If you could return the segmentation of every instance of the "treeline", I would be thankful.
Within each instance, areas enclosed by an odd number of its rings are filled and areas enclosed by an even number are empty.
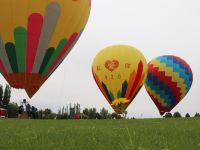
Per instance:
[[[114,112],[113,113],[109,113],[109,111],[108,110],[104,108],[100,109],[100,112],[97,112],[96,108],[85,108],[82,113],[82,119],[119,119],[126,118],[127,112],[127,111],[123,114],[125,115],[120,115]]]
[[[164,118],[182,118],[182,117],[181,113],[177,112],[173,113],[175,114],[170,113],[166,113],[163,117]],[[189,113],[186,113],[185,116],[185,118],[187,118],[191,117]],[[198,113],[194,113],[196,114],[192,117],[200,117],[200,114]]]
[[[82,110],[84,111],[79,111],[79,118],[75,118],[76,119],[127,119],[135,119],[134,117],[130,118],[127,118],[127,111],[122,115],[120,115],[114,112],[113,113],[109,113],[109,112],[107,109],[103,108],[98,112],[96,108],[86,108]],[[30,113],[29,116],[30,119],[59,119],[57,120],[64,119],[74,119],[74,118],[70,118],[70,114],[64,106],[63,108],[59,109],[57,113],[55,113],[49,108],[42,110],[35,111]],[[192,116],[191,117],[189,113],[187,113],[183,116],[178,112],[173,113],[175,114],[170,113],[166,113],[163,117],[164,118],[180,118],[187,117],[185,118],[194,117],[200,117],[200,116],[199,112]],[[14,103],[10,104],[9,103],[9,108],[13,108],[8,110],[8,111],[10,115],[7,117],[12,118],[17,118],[19,113],[18,112],[18,108],[17,104]]]
[[[109,113],[108,109],[102,108],[99,113],[96,109],[97,108],[85,108],[83,111],[78,114],[79,116],[79,118],[75,118],[76,119],[119,119],[126,118],[126,115],[120,115],[116,113]],[[39,110],[39,111],[35,113],[34,118],[33,116],[30,118],[37,119],[74,119],[74,118],[70,118],[70,112],[67,112],[66,108],[62,107],[64,108],[58,110],[58,113],[54,113],[50,110],[52,109],[47,108],[44,110]],[[75,115],[77,115],[76,113]]]
[[[80,111],[78,115],[80,117],[75,119],[118,119],[127,118],[127,112],[127,111],[122,115],[120,115],[114,112],[113,113],[109,113],[109,112],[107,109],[103,108],[98,112],[96,108],[86,108],[82,110],[84,111]],[[59,109],[57,113],[55,113],[49,108],[47,108],[43,110],[41,109],[42,110],[31,111],[30,115],[29,113],[29,118],[32,119],[73,119],[71,118],[70,117],[70,112],[67,111],[66,108],[62,107],[64,108]],[[18,118],[19,116],[19,106],[15,103],[9,103],[6,107],[6,108],[8,112],[8,118]],[[180,112],[178,112],[172,113],[167,113],[162,117],[165,118],[180,118],[187,117],[185,118],[194,117],[200,117],[200,116],[199,112],[192,116],[188,113],[186,113],[183,117]],[[135,119],[133,116],[132,118],[128,118],[129,119]]]
[[[109,113],[109,112],[107,109],[103,108],[98,112],[96,108],[86,108],[81,112],[79,114],[80,118],[75,118],[78,119],[135,119],[134,117],[130,118],[127,118],[127,111],[122,115],[120,115],[114,112],[113,113]],[[62,107],[64,108],[59,109],[57,113],[52,112],[52,110],[48,108],[44,109],[45,110],[40,110],[34,113],[30,116],[30,118],[35,119],[73,119],[71,118],[70,117],[70,112],[67,112],[66,108]],[[198,113],[194,114],[196,115],[191,116],[189,115],[191,114],[187,113],[183,116],[178,112],[173,113],[175,114],[170,113],[166,113],[163,117],[164,118],[181,118],[186,117],[184,118],[195,117],[200,117],[200,114]]]
[[[120,115],[116,113],[109,113],[109,111],[107,109],[103,108],[98,112],[96,109],[97,108],[85,108],[83,111],[78,114],[79,118],[75,118],[76,119],[119,119],[126,118],[127,111],[124,115]],[[49,108],[43,109],[45,110],[30,111],[29,116],[30,119],[74,119],[74,118],[70,118],[70,113],[69,111],[68,113],[64,107],[61,109],[59,109],[57,113],[55,113]],[[12,105],[11,109],[6,110],[9,112],[8,118],[18,118],[19,116],[19,106],[15,103],[10,104],[11,107]],[[76,113],[75,115],[77,115]]]

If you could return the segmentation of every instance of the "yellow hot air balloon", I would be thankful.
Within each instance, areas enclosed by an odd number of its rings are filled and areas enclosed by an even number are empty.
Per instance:
[[[30,98],[31,98],[59,65],[71,50],[81,34],[85,26],[89,16],[90,10],[91,0],[0,0],[0,71],[4,77],[12,87],[25,89]]]
[[[146,78],[147,70],[147,63],[143,54],[139,52],[136,48],[130,46],[124,45],[114,45],[116,46],[111,46],[104,49],[98,53],[93,62],[92,68],[93,76],[99,88],[105,97],[116,113],[122,114],[135,97],[142,86]]]

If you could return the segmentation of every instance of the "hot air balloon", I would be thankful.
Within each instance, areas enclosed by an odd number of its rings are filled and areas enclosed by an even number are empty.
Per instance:
[[[21,88],[26,90],[27,94],[31,97],[36,93],[41,86],[59,65],[71,50],[81,34],[85,26],[89,16],[91,0],[19,0],[1,0],[0,3],[0,72],[11,86],[18,89]]]
[[[164,55],[166,56],[161,56],[156,58],[152,60],[148,63],[148,70],[147,77],[145,83],[145,87],[149,95],[157,107],[161,115],[162,115],[166,112],[170,112],[185,96],[188,92],[192,84],[193,78],[192,70],[191,69],[187,62],[180,58],[180,57],[169,55]]]
[[[115,46],[111,46],[104,49],[98,53],[94,59],[92,67],[92,71],[94,79],[100,90],[103,94],[116,113],[121,114],[123,113],[135,97],[142,86],[145,80],[147,71],[147,64],[144,56],[137,49],[130,46],[124,45],[117,45]]]

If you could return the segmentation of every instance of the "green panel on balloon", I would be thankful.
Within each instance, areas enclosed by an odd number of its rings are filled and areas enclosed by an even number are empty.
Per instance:
[[[117,96],[119,98],[121,98],[121,93],[122,92],[118,91]]]
[[[17,27],[14,32],[15,43],[16,53],[17,60],[19,72],[25,72],[26,64],[26,44],[27,40],[26,31],[23,27]]]
[[[55,50],[52,46],[51,48],[50,48],[47,50],[45,55],[41,66],[39,72],[39,74],[42,74],[46,66],[50,60]]]
[[[62,39],[59,43],[59,44],[51,58],[45,68],[43,72],[42,73],[42,74],[46,74],[51,66],[52,66],[54,62],[62,50],[66,44],[67,43],[67,39]]]
[[[13,43],[7,42],[9,43],[6,43],[5,47],[8,58],[10,62],[11,67],[14,73],[17,73],[18,72],[18,68],[16,54],[15,45]]]

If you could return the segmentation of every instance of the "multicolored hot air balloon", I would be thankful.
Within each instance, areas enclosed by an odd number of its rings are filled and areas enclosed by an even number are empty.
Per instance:
[[[0,70],[3,76],[12,87],[25,89],[30,98],[37,92],[40,87],[59,65],[70,51],[80,36],[85,26],[89,16],[90,10],[91,0],[21,0],[1,0],[0,3]]]
[[[193,78],[193,76],[192,71],[190,67],[184,60],[179,57],[170,55],[165,55],[167,56],[161,56],[156,58],[149,62],[148,67],[148,71],[147,78],[145,82],[145,87],[148,93],[159,110],[160,114],[162,115],[166,112],[170,112],[185,96],[188,92],[192,84]]]
[[[147,64],[145,58],[137,49],[130,46],[122,45],[117,45],[115,46],[111,46],[104,49],[98,53],[93,62],[92,70],[93,74],[93,76],[99,88],[109,103],[115,111],[115,112],[120,114],[124,112],[128,106],[132,101],[142,86],[144,81],[145,81],[147,70]]]

